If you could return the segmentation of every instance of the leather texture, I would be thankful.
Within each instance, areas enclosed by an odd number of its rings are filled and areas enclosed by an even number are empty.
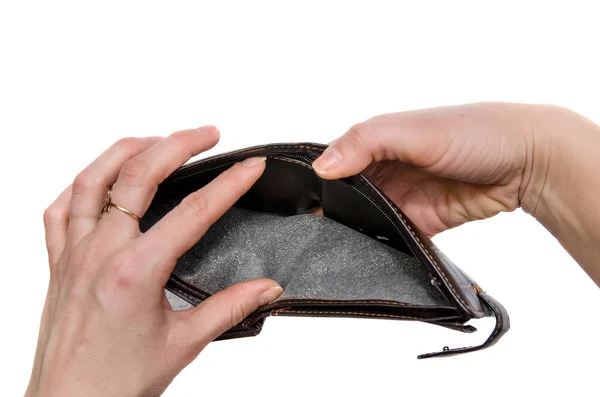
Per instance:
[[[275,301],[261,307],[240,323],[217,338],[219,340],[258,335],[268,316],[335,316],[423,321],[463,332],[474,332],[476,328],[465,323],[472,319],[491,316],[496,317],[496,326],[489,338],[479,346],[443,350],[435,353],[422,354],[417,358],[440,357],[484,349],[496,343],[509,328],[508,315],[502,305],[488,295],[465,273],[447,258],[386,195],[362,175],[331,181],[318,178],[311,165],[327,146],[313,143],[280,143],[252,147],[211,157],[185,165],[170,176],[161,184],[150,207],[140,222],[141,231],[147,230],[186,195],[204,186],[233,164],[248,157],[267,156],[265,172],[257,182],[234,206],[194,247],[180,258],[165,288],[195,306],[218,290],[241,280],[267,276],[274,278],[284,286],[284,293]],[[323,218],[309,212],[322,207]]]

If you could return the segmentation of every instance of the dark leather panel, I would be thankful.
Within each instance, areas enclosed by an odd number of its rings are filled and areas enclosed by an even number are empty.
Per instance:
[[[376,207],[368,197],[353,189],[352,185],[340,180],[335,180],[331,181],[325,180],[323,186],[322,206],[324,215],[341,223],[408,254],[413,255],[410,248],[405,241],[403,237],[399,234],[390,218],[390,216]]]
[[[292,159],[279,158],[274,156],[267,159],[267,164],[264,173],[251,189],[237,202],[236,206],[252,210],[267,212],[283,215],[293,215],[306,213],[321,206],[321,179],[315,174],[313,170]]]

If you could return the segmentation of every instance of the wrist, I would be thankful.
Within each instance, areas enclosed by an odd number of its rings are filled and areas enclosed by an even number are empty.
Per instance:
[[[533,216],[549,230],[593,279],[600,285],[600,267],[594,265],[600,252],[600,248],[597,243],[598,233],[597,226],[600,222],[597,212],[592,210],[597,207],[597,198],[600,194],[600,168],[598,164],[598,152],[600,148],[600,127],[577,113],[564,108],[545,106],[541,106],[532,112],[532,129],[530,146],[527,150],[527,165],[524,172],[519,196],[523,210]]]
[[[540,221],[545,217],[556,195],[560,195],[560,182],[561,176],[557,174],[557,164],[563,163],[560,158],[564,156],[563,152],[566,147],[561,142],[566,131],[561,131],[572,115],[570,110],[555,106],[533,105],[526,114],[524,125],[525,137],[525,159],[521,183],[519,190],[519,202],[522,209]]]
[[[554,106],[537,106],[530,113],[530,133],[527,138],[527,154],[519,196],[521,206],[523,210],[542,222],[552,213],[563,208],[577,198],[575,190],[579,189],[586,176],[595,176],[594,171],[598,149],[600,144],[600,128],[594,123],[575,112],[565,108]]]

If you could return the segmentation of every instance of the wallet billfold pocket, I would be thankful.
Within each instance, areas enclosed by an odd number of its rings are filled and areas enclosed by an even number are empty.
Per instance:
[[[215,292],[242,281],[263,277],[275,279],[285,289],[280,297],[256,310],[240,323],[219,336],[218,340],[258,335],[267,316],[328,316],[412,320],[435,324],[463,332],[474,332],[476,328],[465,323],[472,319],[494,316],[497,322],[490,336],[481,345],[443,350],[418,356],[424,358],[449,355],[479,350],[495,344],[510,327],[506,309],[445,256],[386,195],[361,174],[337,180],[323,180],[313,170],[311,164],[326,149],[325,145],[309,143],[263,145],[218,155],[184,165],[161,183],[150,207],[141,220],[140,227],[144,232],[189,194],[206,185],[234,163],[250,157],[266,156],[266,167],[262,176],[238,202],[210,227],[206,234],[179,259],[166,286],[168,290],[195,306]]]

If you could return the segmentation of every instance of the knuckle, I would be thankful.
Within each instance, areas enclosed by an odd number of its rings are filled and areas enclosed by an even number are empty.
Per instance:
[[[377,133],[377,124],[373,122],[365,121],[352,126],[344,137],[351,152],[360,153],[364,156],[370,157],[370,160],[376,162],[394,157],[394,148],[382,144],[382,135]]]
[[[74,180],[72,186],[72,195],[79,195],[88,191],[96,185],[97,183],[88,172],[84,170],[77,175]]]
[[[234,326],[246,318],[250,313],[250,311],[247,306],[243,301],[235,301],[230,307],[230,324],[229,328]]]
[[[83,283],[73,283],[67,290],[66,295],[67,293],[67,307],[74,309],[83,301],[85,301],[89,293],[89,291]]]
[[[149,176],[151,172],[151,168],[149,163],[144,159],[142,157],[136,156],[127,161],[123,166],[120,171],[119,179],[121,183],[128,185],[139,185],[143,183]]]
[[[110,267],[111,273],[109,277],[119,289],[126,289],[136,286],[139,280],[139,270],[137,264],[137,258],[135,254],[129,251],[123,251],[115,256]]]
[[[140,138],[130,137],[126,137],[118,140],[114,145],[116,147],[121,147],[125,149],[136,149],[140,144],[141,140]]]
[[[191,216],[205,215],[209,213],[209,204],[208,199],[205,194],[201,191],[197,191],[188,195],[181,201],[180,206],[181,209],[186,215]]]
[[[221,173],[219,177],[225,186],[228,191],[231,191],[239,195],[243,194],[242,193],[242,188],[243,184],[241,183],[239,175],[236,171],[236,167],[232,167]]]
[[[181,145],[186,147],[191,144],[192,144],[193,135],[191,130],[180,130],[182,131],[177,131],[171,134],[169,138],[175,142],[176,142]]]
[[[371,133],[371,129],[368,123],[362,122],[353,125],[348,131],[347,136],[358,145],[362,146],[366,142],[368,141],[368,138]]]
[[[54,204],[45,209],[43,215],[43,219],[44,225],[47,230],[53,226],[61,220],[65,212],[58,208]]]

